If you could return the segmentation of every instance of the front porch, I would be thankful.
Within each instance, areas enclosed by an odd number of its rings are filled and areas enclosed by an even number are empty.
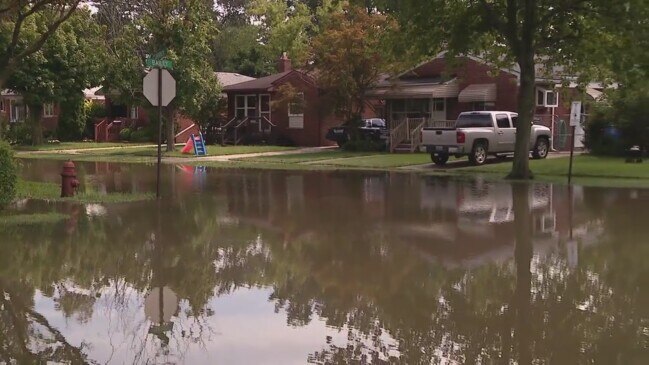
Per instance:
[[[390,129],[388,143],[388,148],[390,153],[400,152],[401,153],[411,153],[418,152],[422,143],[421,136],[422,129],[426,127],[445,128],[451,129],[455,127],[455,120],[441,120],[433,118],[402,118],[404,119],[389,121],[388,124]]]

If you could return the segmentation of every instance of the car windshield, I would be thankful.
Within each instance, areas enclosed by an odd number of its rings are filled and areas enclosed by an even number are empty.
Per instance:
[[[490,114],[464,114],[459,116],[456,124],[456,128],[466,128],[489,127],[493,127],[492,118]]]

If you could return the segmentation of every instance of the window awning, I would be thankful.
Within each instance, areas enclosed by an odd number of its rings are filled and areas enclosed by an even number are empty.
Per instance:
[[[371,98],[380,99],[424,98],[453,98],[458,96],[459,92],[459,87],[456,79],[447,82],[437,83],[417,83],[401,82],[393,85],[376,87],[368,91],[367,96]]]
[[[468,86],[460,92],[458,98],[459,102],[463,103],[476,102],[495,102],[497,95],[497,87],[495,83],[488,84],[472,84]]]
[[[596,101],[600,101],[602,97],[603,93],[603,92],[598,90],[594,88],[590,88],[590,87],[586,89],[586,93],[590,96]]]

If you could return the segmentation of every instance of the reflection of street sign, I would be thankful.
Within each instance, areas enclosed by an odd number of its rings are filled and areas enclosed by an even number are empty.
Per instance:
[[[158,106],[158,90],[162,90],[162,106],[166,106],[176,97],[176,81],[167,70],[161,69],[153,69],[148,72],[143,81],[143,92],[145,96],[153,106]],[[161,85],[159,85],[158,73],[162,71],[162,76]]]
[[[580,125],[581,117],[581,111],[582,103],[579,101],[574,101],[576,102],[572,102],[570,118],[570,126],[576,126]]]
[[[578,242],[574,240],[571,240],[566,243],[566,253],[568,266],[573,269],[577,267],[578,263],[578,259],[579,255],[578,251]]]
[[[145,296],[144,309],[146,317],[152,322],[158,324],[170,323],[171,317],[177,313],[179,301],[177,295],[169,288],[165,286],[161,288],[154,288]]]
[[[169,69],[173,69],[173,62],[170,60],[164,59],[150,58],[146,58],[145,63],[147,68],[158,68]]]

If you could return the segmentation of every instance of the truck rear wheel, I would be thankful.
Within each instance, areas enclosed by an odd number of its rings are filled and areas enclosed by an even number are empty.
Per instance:
[[[547,139],[542,137],[538,138],[534,146],[532,153],[533,158],[536,159],[544,159],[547,157],[549,149],[549,143]]]
[[[482,165],[486,162],[488,151],[486,142],[477,141],[474,145],[469,155],[469,160],[472,165]]]
[[[431,153],[431,159],[434,164],[438,166],[445,166],[449,159],[449,155],[448,154],[440,153]]]

